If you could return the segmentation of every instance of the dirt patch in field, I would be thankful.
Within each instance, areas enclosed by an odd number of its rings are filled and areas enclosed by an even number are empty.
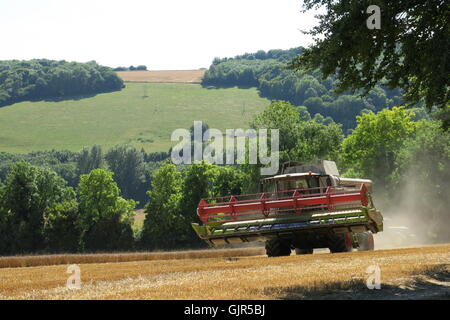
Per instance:
[[[204,75],[205,70],[163,70],[161,71],[127,71],[117,72],[118,76],[125,81],[132,82],[156,82],[179,83],[200,83]]]

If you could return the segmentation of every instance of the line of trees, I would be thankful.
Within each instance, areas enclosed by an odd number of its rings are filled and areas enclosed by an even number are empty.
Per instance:
[[[102,169],[95,169],[88,174],[80,176],[80,181],[76,189],[67,186],[66,182],[54,172],[48,169],[31,165],[25,162],[18,162],[11,169],[4,184],[0,186],[0,254],[34,253],[47,251],[59,252],[127,250],[133,248],[133,236],[130,219],[134,213],[135,201],[125,199],[119,196],[119,189],[113,180],[112,173]]]
[[[260,178],[258,165],[219,166],[203,163],[176,166],[168,161],[146,163],[144,159],[158,156],[148,155],[129,146],[118,146],[103,154],[100,147],[95,146],[77,153],[57,151],[33,154],[34,165],[23,161],[26,157],[8,158],[6,154],[0,154],[0,159],[13,161],[0,179],[0,219],[0,254],[11,254],[33,252],[65,252],[195,248],[204,246],[189,225],[197,221],[196,208],[201,198],[254,192]],[[450,241],[444,222],[449,218],[448,208],[450,204],[447,191],[450,186],[450,133],[442,128],[440,121],[424,119],[416,121],[413,110],[397,107],[377,112],[366,112],[357,117],[357,126],[350,135],[344,136],[341,125],[320,116],[311,117],[304,107],[297,107],[286,101],[273,101],[262,113],[254,117],[250,124],[252,128],[278,128],[280,132],[280,164],[287,160],[310,161],[317,158],[335,160],[345,176],[370,178],[375,182],[376,201],[385,200],[389,205],[404,204],[400,211],[408,210],[408,219],[415,219],[415,224],[422,227],[423,235],[429,242]],[[136,186],[140,184],[146,197],[143,203],[146,215],[142,228],[133,227],[133,216],[137,201]],[[73,160],[76,179],[70,184],[52,169],[72,162]]]
[[[151,173],[158,167],[160,162],[168,158],[169,152],[146,153],[143,149],[138,149],[130,145],[119,145],[110,149],[105,154],[100,146],[95,145],[90,148],[85,148],[78,152],[74,152],[65,150],[57,150],[34,152],[26,154],[12,154],[0,152],[0,181],[5,181],[9,171],[14,164],[18,162],[26,162],[39,167],[45,167],[53,171],[67,182],[67,185],[75,189],[78,184],[81,175],[90,173],[93,169],[106,169],[115,173],[114,180],[122,191],[125,198],[137,200],[139,209],[149,200],[146,192],[151,179]]]
[[[47,168],[34,166],[26,162],[16,162],[9,172],[4,183],[0,183],[0,254],[38,253],[49,252],[71,252],[126,251],[140,249],[153,249],[196,248],[206,246],[196,236],[190,226],[191,222],[197,221],[196,207],[201,198],[229,194],[241,194],[244,183],[244,173],[236,168],[219,166],[203,163],[181,168],[167,162],[154,172],[149,194],[150,198],[145,207],[147,214],[143,228],[139,230],[133,229],[136,201],[126,200],[113,177],[115,173],[102,169],[94,169],[87,174],[81,174],[77,187],[73,188],[53,171]]]
[[[402,92],[398,89],[388,90],[381,86],[375,86],[366,97],[360,97],[358,92],[354,94],[349,92],[335,93],[338,83],[335,76],[331,74],[325,81],[319,72],[295,72],[285,68],[288,62],[302,53],[303,48],[295,48],[287,50],[271,50],[267,52],[261,50],[256,53],[243,55],[232,58],[215,59],[203,77],[202,84],[205,86],[228,87],[226,86],[257,87],[262,97],[287,101],[298,106],[305,106],[312,115],[318,113],[326,117],[331,117],[334,121],[343,125],[344,133],[356,126],[356,116],[366,111],[377,112],[387,107],[403,104]],[[425,117],[427,112],[421,111],[417,116]]]
[[[132,64],[130,67],[117,67],[112,70],[117,72],[124,71],[145,71],[147,70],[147,66],[143,65],[139,65],[136,67],[135,68]]]
[[[123,82],[111,68],[99,65],[94,61],[86,63],[82,63],[41,59],[35,59],[27,61],[12,60],[0,61],[0,107],[18,102],[30,100],[58,99],[65,98],[76,95],[86,95],[121,90],[124,86]]]
[[[375,2],[382,14],[382,28],[368,28],[367,23],[369,16],[366,11],[370,3],[366,1],[353,1],[305,0],[302,5],[304,12],[320,7],[325,10],[318,17],[318,23],[306,33],[313,37],[313,43],[287,65],[288,69],[301,72],[318,70],[324,78],[333,75],[340,80],[336,82],[338,91],[362,92],[366,93],[381,84],[393,89],[400,88],[404,93],[405,104],[409,106],[418,104],[422,105],[437,118],[441,120],[444,128],[450,128],[450,76],[449,7],[445,1],[431,0],[425,2],[388,0]]]

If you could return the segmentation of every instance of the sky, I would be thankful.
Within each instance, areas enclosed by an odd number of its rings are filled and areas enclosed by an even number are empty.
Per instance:
[[[185,70],[209,67],[214,57],[229,57],[258,50],[285,49],[301,46],[307,46],[313,42],[309,36],[302,34],[300,30],[310,29],[316,22],[313,12],[301,13],[302,0],[89,0],[0,0],[0,60],[18,59],[23,60],[38,58],[84,62],[95,60],[100,64],[112,67],[146,65],[149,70]]]

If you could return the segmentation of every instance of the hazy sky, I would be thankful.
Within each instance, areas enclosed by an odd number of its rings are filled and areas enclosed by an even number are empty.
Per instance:
[[[259,50],[284,49],[300,46],[306,46],[311,43],[311,39],[301,33],[298,29],[308,29],[316,23],[312,13],[300,14],[301,0],[102,0],[0,0],[0,60],[43,58],[83,62],[95,60],[101,64],[113,67],[145,64],[152,70],[179,69],[195,69],[209,66],[214,57],[226,57]]]

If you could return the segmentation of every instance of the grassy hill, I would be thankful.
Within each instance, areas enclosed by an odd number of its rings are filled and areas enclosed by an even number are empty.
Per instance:
[[[227,128],[246,128],[250,119],[253,115],[262,111],[269,101],[259,97],[255,88],[249,89],[230,88],[226,89],[206,89],[197,84],[168,83],[127,83],[126,88],[121,91],[97,95],[93,97],[74,97],[73,99],[55,102],[44,101],[40,102],[24,102],[0,108],[0,151],[19,153],[42,150],[58,149],[79,150],[83,147],[98,144],[107,149],[117,144],[131,143],[139,147],[144,147],[147,152],[166,151],[174,144],[170,140],[171,132],[177,128],[189,128],[195,120],[206,121],[210,127],[223,130]]]

